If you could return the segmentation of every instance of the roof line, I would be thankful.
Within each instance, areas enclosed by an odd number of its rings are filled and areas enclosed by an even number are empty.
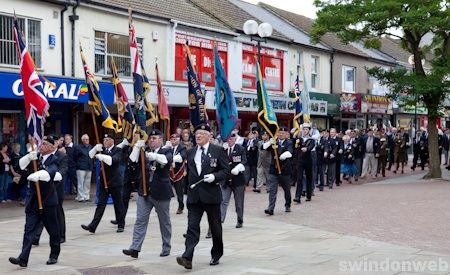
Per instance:
[[[239,34],[235,32],[231,31],[224,30],[211,27],[203,26],[195,24],[189,23],[182,21],[174,19],[170,19],[170,22],[173,23],[180,24],[189,27],[206,30],[214,32],[221,33],[233,36],[239,36]]]

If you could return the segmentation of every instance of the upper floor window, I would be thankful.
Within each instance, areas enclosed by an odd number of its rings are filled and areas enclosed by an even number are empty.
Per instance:
[[[311,56],[311,88],[317,88],[318,83],[319,79],[318,80],[319,74],[319,57],[317,56]]]
[[[112,75],[111,66],[111,60],[113,57],[117,70],[118,76],[131,76],[131,64],[130,49],[129,38],[128,36],[109,33],[99,31],[95,31],[95,73],[102,75]],[[140,58],[142,59],[143,48],[142,44],[143,42],[143,38],[137,38],[138,49]]]
[[[354,93],[356,88],[355,87],[355,81],[356,69],[355,67],[347,66],[343,65],[345,66],[342,66],[342,90],[343,92],[347,92]]]
[[[14,38],[14,17],[0,14],[0,64],[9,65],[19,65],[19,61]],[[41,21],[24,18],[18,18],[18,22],[23,36],[23,39],[32,57],[37,68],[41,67],[41,27]]]

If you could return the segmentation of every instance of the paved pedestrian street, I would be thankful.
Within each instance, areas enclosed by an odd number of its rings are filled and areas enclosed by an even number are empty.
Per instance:
[[[26,270],[10,264],[7,257],[19,255],[23,233],[24,219],[23,209],[18,206],[2,206],[0,213],[0,226],[2,233],[0,237],[0,274],[201,274],[403,274],[450,274],[450,199],[450,182],[443,180],[424,181],[419,179],[424,173],[418,172],[357,185],[345,184],[332,190],[317,191],[311,202],[303,202],[299,205],[292,205],[292,213],[284,213],[282,192],[279,192],[274,216],[266,216],[263,212],[267,203],[267,193],[256,194],[247,189],[245,204],[244,226],[241,230],[235,228],[236,219],[234,207],[230,207],[223,229],[225,250],[218,266],[209,266],[211,239],[204,239],[207,227],[206,218],[202,221],[201,240],[195,251],[192,271],[187,271],[176,263],[175,257],[182,254],[184,247],[183,234],[187,227],[187,213],[176,215],[176,199],[172,200],[172,251],[169,257],[160,258],[161,241],[156,213],[152,213],[147,237],[137,260],[122,254],[122,250],[130,245],[136,210],[134,200],[130,205],[125,233],[115,233],[115,227],[108,221],[114,218],[112,205],[108,206],[103,219],[95,234],[91,234],[81,229],[80,224],[90,222],[95,209],[93,203],[77,203],[66,199],[67,242],[62,246],[58,264],[50,266],[45,264],[49,254],[48,235],[44,233],[39,246],[32,248],[30,259]],[[450,178],[450,174],[445,171],[443,177]]]

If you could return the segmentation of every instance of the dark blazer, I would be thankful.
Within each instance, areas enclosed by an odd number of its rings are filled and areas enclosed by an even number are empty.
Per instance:
[[[68,146],[65,147],[66,153],[68,160],[68,168],[72,169],[76,169],[77,164],[76,163],[76,148],[74,144],[72,147],[68,147]]]
[[[185,145],[183,145],[180,141],[180,143],[177,147],[175,152],[174,153],[172,149],[173,155],[174,156],[180,154],[184,162],[186,160],[187,154],[187,150]],[[179,171],[182,166],[183,163],[182,162],[180,163],[176,163],[175,166],[175,173]]]
[[[112,157],[112,165],[110,166],[106,164],[104,164],[105,173],[108,187],[112,187],[121,186],[123,185],[122,178],[122,176],[120,172],[119,166],[122,160],[122,149],[119,148],[115,146],[114,145],[109,154],[107,148],[103,148],[102,154],[109,155]],[[104,187],[103,179],[101,179],[100,185],[101,185],[103,189]]]
[[[380,141],[378,137],[373,136],[372,138],[373,144],[373,152],[374,154],[378,154],[379,153]],[[368,139],[368,136],[365,136],[362,143],[361,148],[361,149],[363,156],[366,152],[366,148]]]
[[[79,145],[74,146],[74,160],[76,163],[76,170],[92,171],[93,169],[93,161],[89,156],[89,152],[92,148],[92,146],[90,145],[79,144]]]
[[[450,145],[449,140],[446,134],[444,133],[443,137],[441,138],[443,139],[442,142],[442,146],[444,150],[449,150]]]
[[[353,147],[353,145],[349,143],[348,145],[343,145],[342,163],[346,164],[350,164],[354,163],[355,157],[355,150],[356,152],[357,148]]]
[[[58,170],[58,158],[51,153],[43,164],[38,161],[38,170],[45,169],[49,173],[50,177],[50,181],[47,182],[41,181],[39,183],[43,205],[44,209],[45,207],[56,206],[58,203],[58,199],[56,191],[54,186],[53,179],[55,174]],[[38,203],[36,190],[36,186],[35,182],[29,182],[30,187],[25,202],[25,212],[32,211],[38,208]],[[29,171],[33,171],[33,165],[31,162],[28,168]]]
[[[291,140],[290,139],[286,139],[282,144],[278,139],[277,144],[277,148],[278,158],[285,152],[289,151],[293,156],[293,144]],[[293,158],[289,158],[285,160],[284,161],[280,160],[279,161],[281,169],[281,175],[283,176],[287,176],[292,174],[292,168],[291,159]],[[275,175],[280,175],[276,167],[275,155],[274,151],[271,146],[266,149],[271,151],[273,157],[271,163],[269,173]]]
[[[246,138],[243,143],[242,148],[243,146],[245,150],[247,155],[247,165],[252,166],[257,166],[258,156],[258,144],[259,140],[256,138],[254,139],[252,144],[250,147],[250,149],[248,149],[248,147],[250,140],[249,140]]]
[[[161,154],[166,156],[168,163],[163,165],[155,161],[151,161],[146,158],[145,170],[146,170],[147,185],[149,190],[148,192],[149,196],[156,200],[170,200],[174,196],[169,176],[169,170],[173,157],[171,148],[160,148],[156,154]],[[139,195],[143,196],[143,192],[142,179],[139,182]],[[152,167],[156,168],[152,171]],[[151,151],[148,148],[147,151]],[[150,181],[150,177],[153,179]],[[153,174],[151,177],[151,172]]]
[[[247,157],[247,149],[242,146],[238,144],[234,144],[233,150],[229,156],[228,154],[228,150],[224,150],[227,155],[229,160],[230,171],[234,168],[240,163],[244,165],[245,166],[247,166],[248,162]],[[241,186],[246,184],[245,176],[245,172],[241,172],[237,175],[234,175],[230,173],[230,175],[227,180],[226,184],[231,184],[232,187]]]
[[[327,140],[324,137],[320,137],[320,138],[316,147],[317,160],[317,164],[323,164],[324,162],[324,156],[325,148]]]
[[[298,156],[298,164],[312,164],[312,154],[311,150],[314,149],[315,144],[315,140],[311,138],[309,138],[305,140],[302,138],[298,138],[296,141],[296,149]],[[303,148],[306,147],[307,151],[305,152],[304,152],[300,149]]]
[[[63,178],[61,181],[56,181],[54,182],[57,194],[59,201],[61,201],[64,197],[64,181],[68,168],[68,158],[67,154],[65,154],[59,151],[56,151],[54,155],[55,155],[57,159],[58,171],[56,172],[59,172]]]
[[[199,176],[196,168],[196,164],[194,159],[199,146],[195,146],[187,152],[187,165],[188,192],[187,203],[190,204],[200,203],[209,204],[220,204],[222,200],[222,193],[219,184],[226,180],[226,179],[230,174],[230,170],[228,158],[222,147],[209,143],[208,152],[206,152],[206,158],[202,165],[201,173]],[[202,182],[192,189],[189,187],[193,184],[204,178],[206,174],[213,174],[215,177],[215,181],[211,183]]]
[[[335,163],[338,156],[339,144],[337,137],[334,138],[328,137],[325,147],[325,151],[327,154],[327,155],[326,159],[328,163]],[[333,156],[334,154],[334,158],[330,158],[331,153]]]

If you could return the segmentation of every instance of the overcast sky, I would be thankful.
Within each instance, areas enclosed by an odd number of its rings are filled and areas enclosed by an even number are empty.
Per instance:
[[[316,8],[313,4],[313,0],[243,0],[257,5],[258,2],[262,2],[282,9],[303,15],[312,18],[316,18]]]

